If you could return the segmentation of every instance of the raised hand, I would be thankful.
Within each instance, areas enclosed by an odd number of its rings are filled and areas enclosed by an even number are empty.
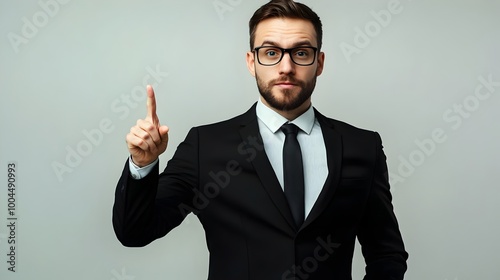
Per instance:
[[[139,119],[134,127],[132,127],[126,137],[127,146],[132,157],[132,160],[137,166],[142,167],[148,165],[154,161],[166,150],[168,142],[168,134],[169,128],[166,126],[161,126],[156,112],[156,101],[154,91],[152,87],[148,84],[147,89],[147,115],[145,119]]]

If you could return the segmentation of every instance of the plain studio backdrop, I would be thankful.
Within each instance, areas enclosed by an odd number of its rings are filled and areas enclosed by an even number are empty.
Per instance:
[[[143,248],[125,248],[115,238],[110,220],[115,186],[128,155],[124,137],[131,126],[146,114],[145,84],[155,85],[159,119],[171,128],[169,149],[161,158],[162,170],[190,127],[226,119],[247,110],[259,98],[255,82],[246,69],[245,54],[248,49],[248,20],[256,9],[266,2],[245,0],[141,1],[89,1],[67,0],[13,1],[2,0],[0,4],[0,132],[0,279],[83,279],[122,280],[171,279],[182,280],[207,279],[208,257],[203,230],[195,215],[191,215],[167,236]],[[324,26],[325,71],[318,79],[312,104],[326,115],[381,134],[390,171],[394,206],[410,258],[406,280],[498,279],[500,272],[498,261],[500,226],[499,150],[500,88],[500,0],[429,0],[323,1],[303,0],[321,16]],[[354,259],[353,279],[362,279],[364,263],[358,246]],[[8,164],[15,164],[16,187],[14,196],[8,189]],[[11,217],[17,218],[13,231],[8,227]],[[9,198],[15,198],[15,209],[8,209]]]

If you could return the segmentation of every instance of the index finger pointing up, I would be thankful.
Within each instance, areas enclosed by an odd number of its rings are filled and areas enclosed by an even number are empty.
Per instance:
[[[154,91],[151,85],[147,85],[147,118],[154,123],[157,118],[156,111],[156,103]]]

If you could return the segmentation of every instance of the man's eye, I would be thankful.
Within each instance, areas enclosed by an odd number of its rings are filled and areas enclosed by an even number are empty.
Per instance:
[[[276,56],[278,55],[276,51],[272,50],[268,50],[266,53],[266,55],[271,57]]]
[[[296,56],[301,57],[305,57],[309,55],[308,51],[304,50],[300,50],[296,52],[295,55]]]

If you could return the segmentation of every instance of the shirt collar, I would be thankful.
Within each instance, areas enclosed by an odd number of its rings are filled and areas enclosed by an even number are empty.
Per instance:
[[[274,133],[280,129],[283,124],[288,123],[292,123],[298,126],[301,130],[307,134],[310,134],[314,125],[315,119],[314,110],[311,105],[308,110],[298,117],[290,122],[285,118],[275,111],[265,105],[259,97],[256,109],[256,113],[258,118],[266,125],[268,129]]]

